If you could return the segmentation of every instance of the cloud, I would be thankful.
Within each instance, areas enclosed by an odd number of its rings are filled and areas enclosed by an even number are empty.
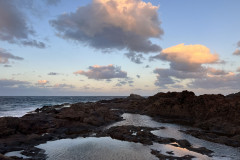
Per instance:
[[[48,86],[42,87],[42,85],[36,85],[29,82],[25,81],[10,79],[0,79],[0,96],[34,96],[32,95],[37,96],[41,95],[44,96],[50,96],[63,95],[67,96],[72,95],[80,95],[78,94],[84,95],[87,93],[85,92],[75,91],[74,89],[75,87],[71,85],[67,84],[57,84],[52,86]]]
[[[240,55],[240,49],[237,48],[233,53],[233,55]]]
[[[52,87],[57,88],[75,88],[75,86],[67,84],[63,83],[65,84],[56,84]]]
[[[224,80],[228,79],[227,77],[231,76],[233,72],[228,72],[224,70],[211,67],[206,67],[205,64],[216,64],[221,62],[217,54],[211,53],[209,49],[202,45],[188,45],[180,44],[175,46],[165,49],[158,55],[150,58],[153,59],[157,59],[170,62],[170,68],[158,68],[153,71],[157,76],[155,83],[156,86],[167,89],[170,87],[174,87],[177,85],[183,86],[184,80],[187,80],[187,86],[191,88],[196,88],[196,86],[200,86],[204,80],[206,84],[209,80],[212,85],[211,80],[214,79],[220,83],[219,86],[223,84]],[[231,84],[228,85],[231,86]]]
[[[46,48],[46,46],[43,42],[39,42],[35,40],[27,40],[20,42],[25,46],[36,47],[41,49]]]
[[[122,79],[124,80],[120,79],[119,79],[117,84],[114,86],[120,87],[128,84],[130,87],[133,87],[133,84],[134,82],[132,78],[126,77],[128,78]]]
[[[127,81],[121,81],[117,83],[116,86],[120,87],[127,84]]]
[[[60,74],[55,72],[51,72],[47,74],[50,75],[54,75],[52,76],[57,75],[58,75]]]
[[[238,67],[237,70],[237,72],[240,72],[240,67]]]
[[[197,79],[190,84],[189,83],[189,87],[194,88],[214,89],[218,88],[219,89],[230,89],[239,90],[240,88],[240,74],[235,74],[231,72],[228,73],[230,74],[218,76],[209,76],[199,79]]]
[[[141,78],[141,76],[140,75],[136,75],[137,78]]]
[[[150,68],[150,66],[148,65],[146,65],[145,68]]]
[[[8,64],[10,59],[13,60],[23,60],[23,58],[21,57],[15,56],[10,53],[9,53],[3,49],[0,48],[0,64]]]
[[[18,87],[23,85],[27,85],[31,83],[28,83],[30,82],[17,80],[11,79],[0,79],[0,88],[6,88],[10,87],[11,88]]]
[[[165,88],[164,89],[168,88],[167,85],[173,85],[182,81],[182,80],[189,79],[194,79],[201,78],[205,76],[206,72],[191,72],[181,71],[172,69],[168,69],[158,68],[154,70],[153,73],[157,74],[157,80],[155,81],[155,85],[161,88]]]
[[[141,61],[145,59],[142,54],[137,54],[134,52],[128,52],[130,53],[126,53],[125,56],[131,60],[133,62],[137,64],[139,64],[144,63]]]
[[[155,73],[162,77],[174,77],[178,79],[185,79],[200,78],[204,76],[205,74],[205,72],[188,72],[176,70],[170,69],[169,69],[158,68],[154,70],[154,74]]]
[[[233,55],[240,55],[240,40],[237,44],[237,48],[236,49],[233,53]]]
[[[111,64],[107,66],[101,66],[97,65],[91,66],[87,69],[90,69],[87,71],[79,70],[81,71],[74,72],[74,74],[78,75],[83,75],[87,77],[89,78],[87,79],[93,79],[97,80],[106,79],[106,80],[114,78],[127,78],[127,72],[121,70],[121,67],[115,66]]]
[[[126,49],[132,52],[141,52],[146,53],[153,52],[157,52],[161,51],[161,47],[151,42],[149,38],[160,38],[163,33],[162,29],[160,27],[161,21],[160,23],[158,16],[158,6],[153,6],[150,2],[146,3],[140,0],[94,0],[86,6],[82,6],[77,9],[76,12],[70,13],[65,13],[58,16],[55,20],[51,20],[50,23],[58,32],[58,35],[63,38],[75,41],[81,43],[86,44],[96,49],[109,50],[118,49],[116,50]]]
[[[240,47],[240,41],[238,41],[237,46],[238,47]]]
[[[5,65],[3,66],[7,68],[12,67],[11,65]]]
[[[49,81],[45,80],[38,80],[38,83],[36,84],[44,86],[45,85],[49,83]]]
[[[211,75],[226,75],[230,73],[225,71],[226,70],[221,70],[209,67],[210,68],[207,68],[208,73]]]
[[[205,46],[201,45],[188,45],[180,44],[175,46],[164,49],[160,54],[149,58],[151,59],[149,60],[160,59],[158,60],[169,61],[170,63],[170,67],[176,70],[187,71],[197,71],[201,70],[201,65],[203,64],[207,64],[216,63],[220,60],[217,54],[213,54],[209,51],[211,50]]]
[[[26,15],[20,10],[18,6],[18,2],[13,0],[0,0],[0,40],[9,42],[10,43],[14,43],[26,46],[32,46],[40,48],[45,48],[45,44],[43,42],[39,42],[30,38],[30,36],[35,36],[35,32],[27,21]]]
[[[232,87],[238,83],[236,82],[240,82],[240,80],[237,79],[240,78],[240,75],[236,75],[232,72],[228,72],[224,70],[217,69],[209,67],[207,69],[206,67],[200,72],[193,72],[183,71],[171,69],[172,68],[166,69],[158,68],[154,70],[154,73],[157,74],[157,80],[155,81],[155,85],[161,88],[165,89],[169,89],[169,87],[176,88],[175,86],[178,85],[183,86],[181,83],[185,80],[190,80],[187,85],[187,87],[192,88],[205,88],[203,89],[218,87],[216,88],[221,88],[226,87],[224,88],[234,89],[234,87]]]

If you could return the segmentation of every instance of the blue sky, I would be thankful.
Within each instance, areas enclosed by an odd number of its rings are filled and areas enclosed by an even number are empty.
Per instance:
[[[127,95],[131,93],[137,93],[143,95],[151,95],[158,92],[191,90],[198,94],[219,93],[226,94],[240,91],[240,72],[240,54],[238,42],[240,41],[240,22],[238,18],[240,14],[240,0],[197,0],[193,1],[185,0],[154,0],[148,1],[134,0],[130,1],[124,0],[120,1],[112,0],[114,5],[109,5],[109,0],[80,1],[72,0],[47,0],[41,1],[25,0],[21,1],[13,0],[6,1],[0,0],[0,5],[6,8],[0,7],[0,12],[4,16],[0,16],[0,95],[105,95]],[[124,12],[120,12],[124,7],[128,9]]]

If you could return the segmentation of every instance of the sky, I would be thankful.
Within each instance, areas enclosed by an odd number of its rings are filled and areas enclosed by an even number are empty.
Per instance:
[[[196,0],[192,1],[186,0],[55,0],[44,0],[40,1],[30,0],[0,0],[0,96],[123,96],[132,93],[148,96],[161,92],[189,90],[194,91],[196,95],[205,94],[227,94],[240,92],[240,9],[240,0]]]

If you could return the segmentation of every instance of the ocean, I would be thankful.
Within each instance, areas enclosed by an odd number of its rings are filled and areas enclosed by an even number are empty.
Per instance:
[[[101,100],[107,100],[115,98],[122,98],[124,97],[114,96],[0,96],[0,117],[4,117],[8,116],[15,117],[20,117],[31,111],[33,111],[38,108],[45,106],[60,105],[58,104],[68,103],[73,104],[71,103],[84,102],[95,102]]]

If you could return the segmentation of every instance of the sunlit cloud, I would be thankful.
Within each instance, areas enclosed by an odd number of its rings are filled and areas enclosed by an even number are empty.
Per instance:
[[[45,80],[38,80],[38,83],[36,84],[44,86],[45,85],[49,83],[49,81]]]
[[[188,45],[180,44],[175,46],[164,49],[160,54],[149,58],[152,60],[157,59],[159,60],[168,61],[170,62],[171,69],[172,68],[176,70],[189,71],[196,71],[200,69],[202,64],[208,64],[215,63],[219,61],[219,56],[210,52],[210,49],[205,46],[201,45]]]
[[[163,60],[172,61],[179,63],[201,64],[212,63],[216,62],[218,60],[218,56],[217,54],[213,54],[209,51],[211,50],[205,46],[201,45],[188,45],[181,44],[162,50],[161,55],[161,57]]]
[[[207,71],[209,74],[210,75],[215,75],[213,76],[221,75],[225,75],[229,74],[229,72],[225,72],[227,71],[221,69],[220,71],[220,69],[216,69],[211,67],[209,67],[208,66]]]
[[[156,59],[170,62],[170,68],[158,68],[153,71],[157,76],[157,80],[155,81],[155,85],[161,88],[167,89],[170,87],[176,88],[176,84],[182,86],[184,81],[187,80],[187,86],[190,87],[196,86],[205,79],[216,79],[217,81],[220,79],[228,79],[225,77],[234,76],[231,72],[227,72],[227,71],[211,67],[206,67],[205,64],[216,64],[221,62],[219,58],[218,54],[211,53],[210,49],[205,46],[201,45],[188,45],[180,44],[175,46],[165,49],[158,55],[150,58],[153,60]]]
[[[51,25],[58,31],[58,36],[59,36],[65,39],[69,39],[81,43],[86,44],[92,47],[97,49],[108,50],[119,49],[117,50],[126,49],[132,52],[141,52],[146,53],[153,52],[157,52],[161,51],[161,47],[151,42],[149,38],[160,38],[163,33],[162,29],[160,27],[161,22],[159,21],[158,14],[158,6],[153,6],[150,2],[148,3],[144,2],[140,0],[94,0],[86,6],[79,7],[76,12],[70,13],[65,13],[57,17],[57,19],[50,21]]]
[[[90,70],[86,71],[80,70],[76,72],[74,72],[74,74],[79,75],[83,75],[87,77],[89,78],[87,79],[91,79],[100,80],[104,79],[106,80],[116,78],[127,78],[127,72],[121,70],[121,67],[110,64],[110,65],[105,66],[101,66],[97,65],[91,66],[88,68]]]
[[[233,53],[233,55],[240,55],[240,49],[237,48]]]

